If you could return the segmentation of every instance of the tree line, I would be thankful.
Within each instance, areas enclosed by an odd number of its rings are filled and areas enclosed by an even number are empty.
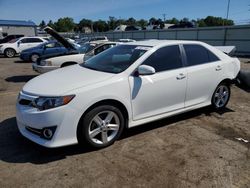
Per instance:
[[[75,23],[73,19],[73,18],[68,17],[60,18],[55,22],[54,23],[51,19],[47,24],[44,20],[38,26],[43,27],[47,25],[51,27],[59,32],[83,32],[86,27],[91,29],[94,32],[104,32],[112,30],[114,30],[117,26],[122,25],[129,25],[138,26],[142,28],[144,28],[149,24],[155,25],[174,24],[180,24],[184,23],[191,22],[197,27],[223,26],[229,26],[234,25],[234,21],[233,20],[225,19],[221,17],[207,16],[206,18],[193,20],[195,19],[190,20],[187,18],[180,19],[180,20],[176,18],[168,19],[164,21],[162,19],[158,18],[158,19],[153,17],[148,20],[143,19],[137,20],[131,17],[132,18],[126,19],[118,19],[114,17],[110,16],[108,21],[103,20],[93,21],[89,19],[82,19],[79,23]]]

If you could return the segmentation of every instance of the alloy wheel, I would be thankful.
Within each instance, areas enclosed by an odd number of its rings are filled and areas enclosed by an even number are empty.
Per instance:
[[[88,130],[89,137],[91,140],[93,142],[97,144],[102,145],[106,144],[110,142],[115,138],[119,131],[120,125],[120,121],[118,116],[115,112],[107,110],[108,111],[103,111],[94,116],[94,117],[90,122]]]
[[[213,100],[213,102],[216,108],[220,108],[224,106],[225,106],[228,101],[229,97],[230,93],[229,95],[229,90],[227,86],[223,85],[219,86],[215,92]]]

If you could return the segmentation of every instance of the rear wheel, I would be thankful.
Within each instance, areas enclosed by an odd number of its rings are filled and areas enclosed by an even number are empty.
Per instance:
[[[216,89],[213,95],[212,100],[212,106],[216,109],[221,109],[225,108],[230,98],[230,88],[229,84],[223,83],[221,83]]]
[[[124,124],[124,118],[121,112],[117,107],[108,105],[102,105],[104,106],[99,106],[93,109],[86,114],[78,128],[78,140],[80,144],[87,144],[93,147],[97,148],[101,148],[106,147],[114,143],[119,137],[123,130],[125,122]]]
[[[10,48],[9,48],[5,50],[4,53],[5,57],[11,58],[15,56],[16,52],[14,49]]]

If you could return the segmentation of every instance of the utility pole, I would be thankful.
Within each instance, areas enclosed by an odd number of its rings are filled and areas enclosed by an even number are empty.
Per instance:
[[[165,24],[166,18],[166,14],[164,14],[166,13],[162,14],[163,16],[163,20]]]
[[[230,0],[228,0],[227,13],[226,19],[228,20],[229,16],[230,4]]]

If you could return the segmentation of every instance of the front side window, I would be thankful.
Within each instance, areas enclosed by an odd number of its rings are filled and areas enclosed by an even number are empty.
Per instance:
[[[180,50],[178,45],[173,45],[175,46],[168,46],[161,48],[157,50],[150,56],[145,60],[143,64],[146,65],[152,66],[155,70],[157,72],[165,71],[175,69],[180,68],[183,66],[182,63]]]
[[[183,45],[184,47],[187,59],[188,66],[200,65],[201,64],[217,61],[220,59],[210,51],[204,47],[200,45],[186,44],[188,45]]]
[[[79,48],[80,53],[87,53],[94,49],[97,45],[98,44],[92,43],[85,43],[84,45]]]
[[[47,45],[46,43],[46,48],[55,48],[56,47],[56,43],[48,43]]]
[[[130,66],[147,51],[150,47],[139,46],[133,45],[121,45],[114,47],[104,51],[104,52],[97,55],[87,60],[85,63],[81,64],[81,66],[86,68],[104,72],[114,73],[118,73],[122,72],[128,68]]]

